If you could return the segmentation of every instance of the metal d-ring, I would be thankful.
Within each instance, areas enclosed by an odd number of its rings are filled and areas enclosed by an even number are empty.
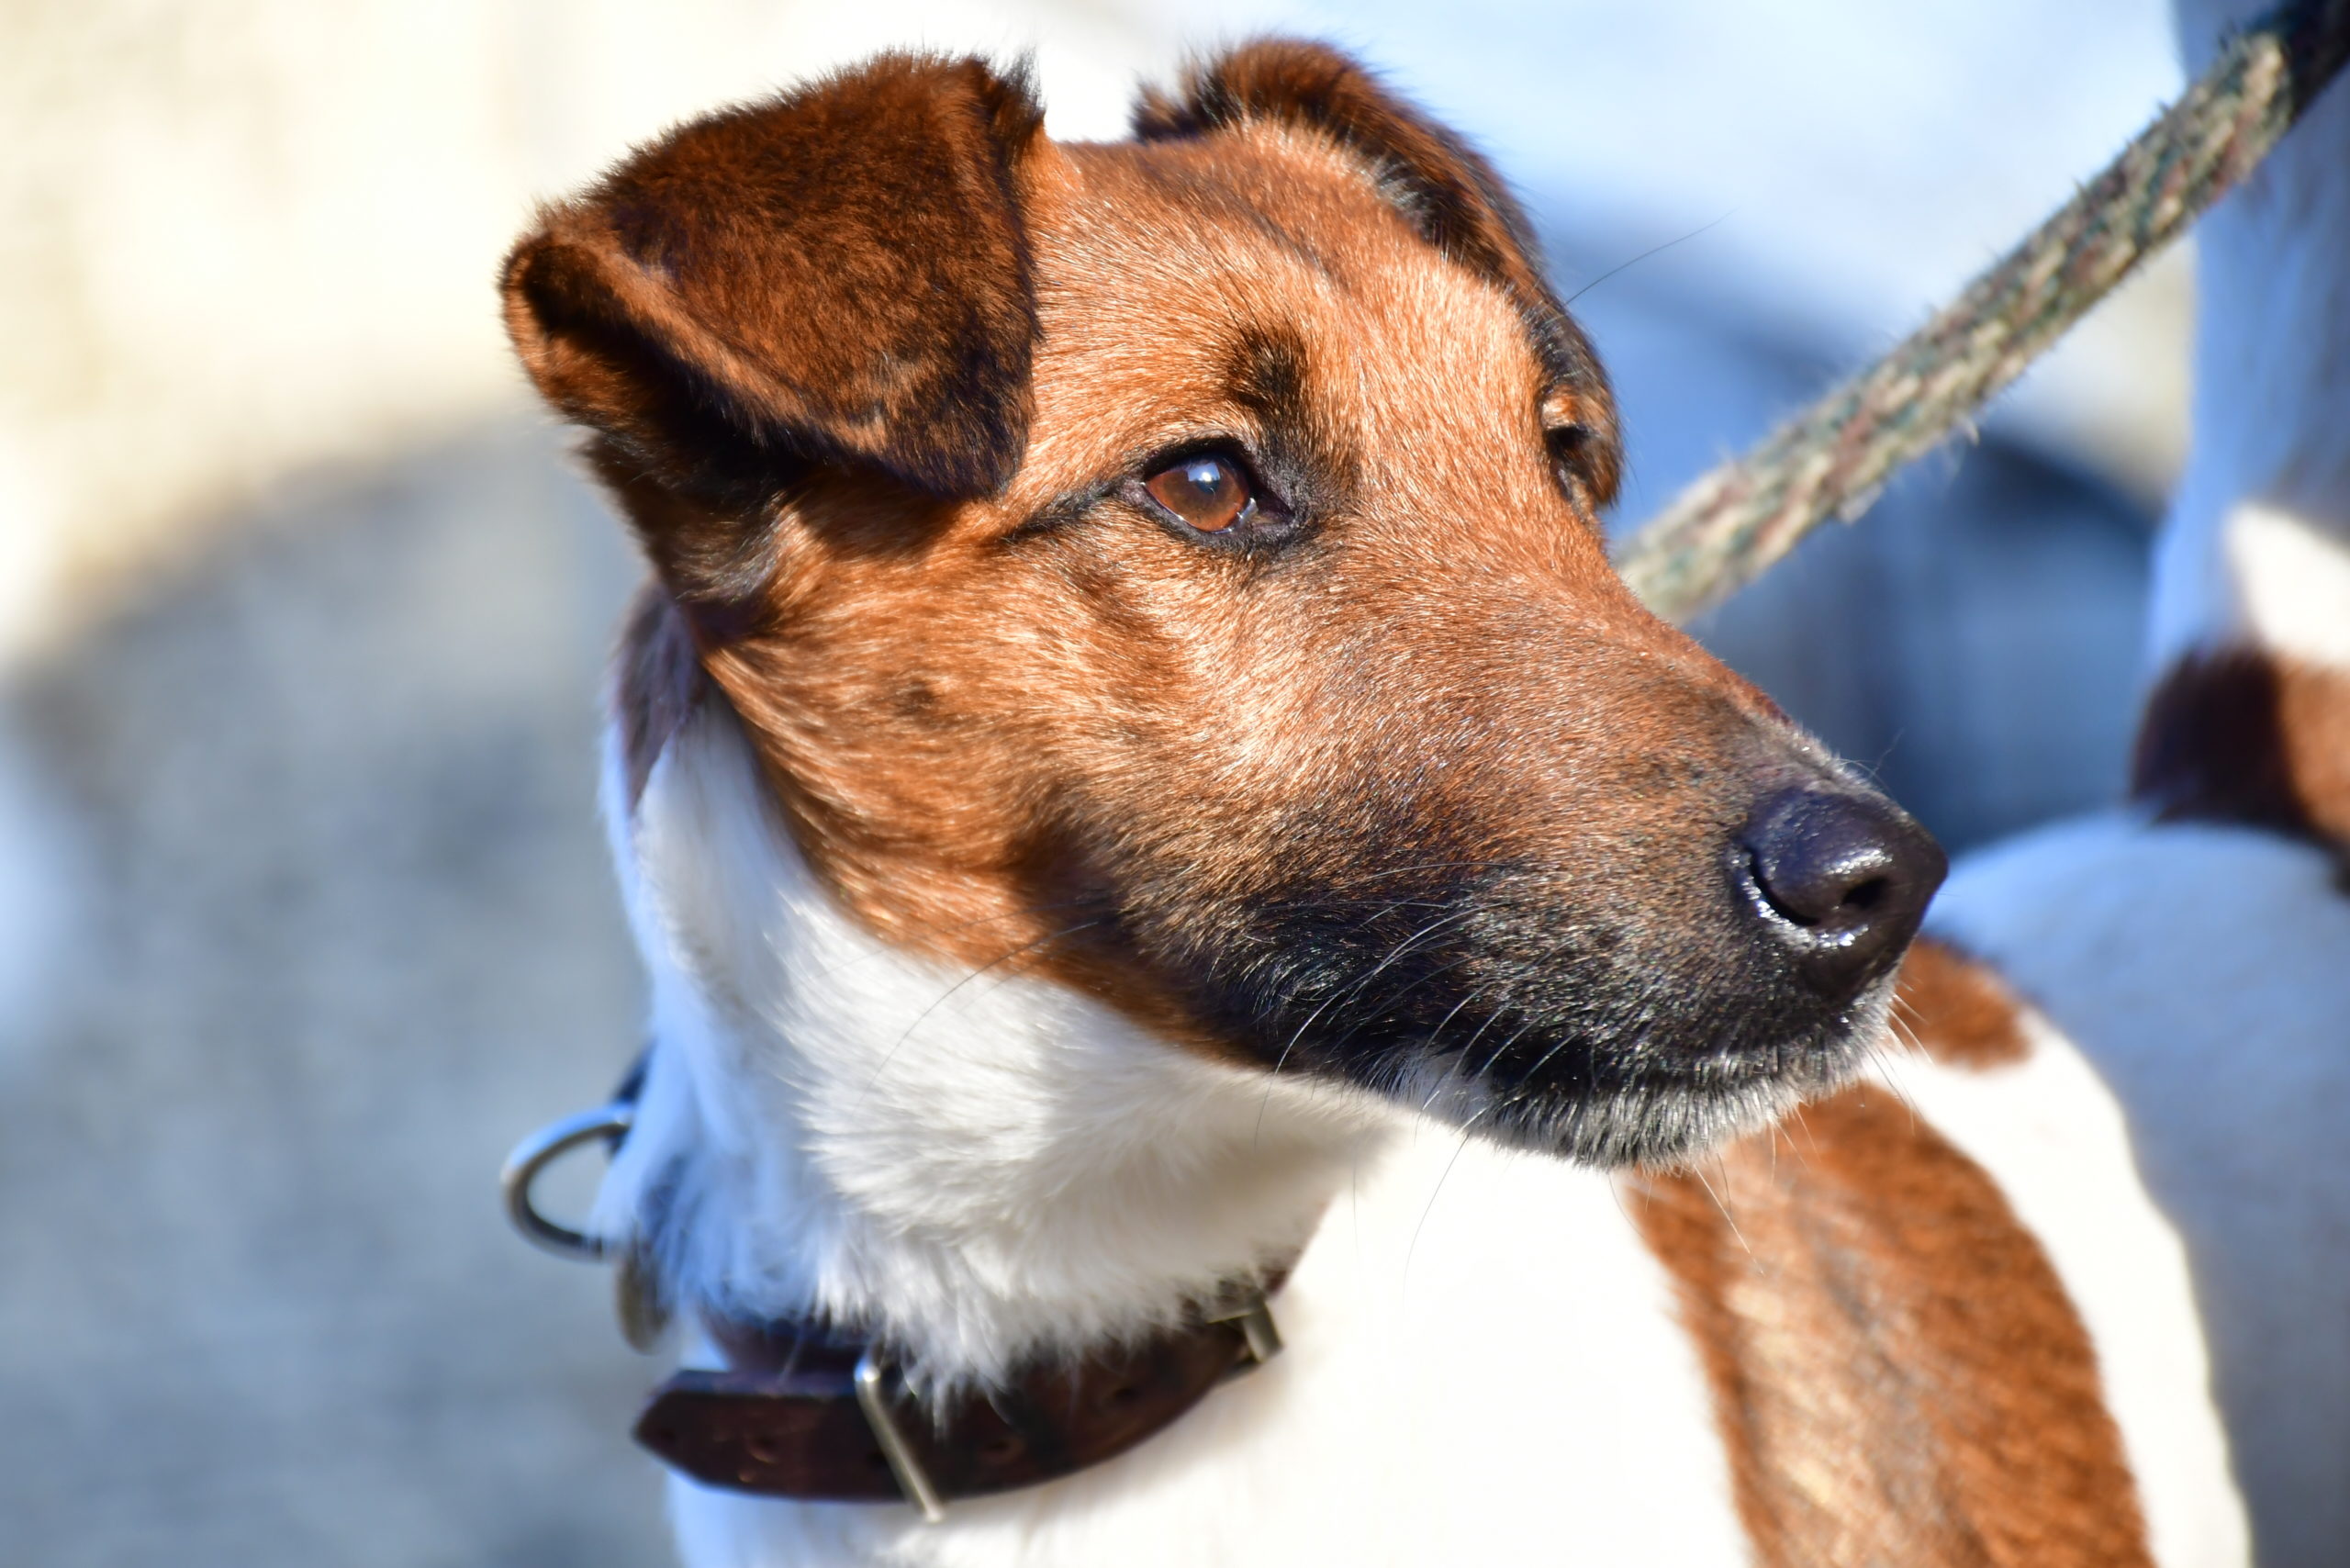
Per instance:
[[[532,1186],[544,1168],[576,1148],[599,1139],[614,1142],[626,1135],[633,1120],[632,1102],[617,1101],[554,1122],[525,1137],[510,1153],[500,1173],[500,1184],[508,1216],[523,1237],[550,1252],[585,1260],[602,1260],[607,1250],[602,1239],[548,1219],[533,1205]]]

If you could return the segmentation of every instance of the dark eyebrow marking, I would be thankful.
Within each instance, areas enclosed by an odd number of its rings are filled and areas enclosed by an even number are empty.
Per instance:
[[[1150,462],[1170,452],[1227,444],[1241,448],[1290,508],[1319,515],[1345,507],[1358,479],[1359,462],[1349,444],[1315,406],[1310,396],[1306,341],[1292,326],[1253,324],[1239,325],[1229,342],[1222,372],[1225,397],[1254,431],[1203,431],[1171,444],[1161,442],[1127,452],[1112,474],[1052,496],[999,538],[1007,545],[1078,522],[1113,498]]]
[[[1302,339],[1292,328],[1254,326],[1241,328],[1228,358],[1225,378],[1235,402],[1266,424],[1302,414],[1305,390],[1305,349]]]
[[[1312,500],[1319,511],[1343,507],[1355,487],[1361,465],[1343,431],[1316,405],[1310,393],[1309,353],[1305,339],[1292,326],[1259,322],[1240,326],[1228,350],[1225,374],[1230,398],[1260,427],[1268,465],[1279,471],[1266,476],[1292,485],[1298,502]]]

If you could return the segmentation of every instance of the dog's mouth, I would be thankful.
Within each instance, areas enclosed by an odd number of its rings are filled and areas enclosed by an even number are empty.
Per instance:
[[[1473,1052],[1427,1048],[1398,1054],[1403,1072],[1390,1092],[1427,1114],[1497,1141],[1605,1168],[1683,1162],[1729,1138],[1766,1126],[1803,1102],[1840,1088],[1856,1073],[1885,1029],[1892,983],[1886,980],[1836,1017],[1792,1033],[1717,1040],[1695,1053],[1674,1043],[1638,1038],[1596,1042],[1580,1036],[1572,1024],[1522,1027],[1522,1036],[1487,1060]]]
[[[1274,1074],[1322,1076],[1365,1087],[1482,1137],[1597,1166],[1613,1167],[1683,1160],[1850,1081],[1883,1036],[1895,971],[1915,920],[1868,965],[1823,976],[1802,946],[1734,919],[1692,920],[1668,929],[1628,910],[1572,913],[1556,897],[1557,878],[1504,869],[1437,899],[1389,897],[1375,913],[1300,898],[1263,900],[1198,971],[1192,992],[1220,1033]]]

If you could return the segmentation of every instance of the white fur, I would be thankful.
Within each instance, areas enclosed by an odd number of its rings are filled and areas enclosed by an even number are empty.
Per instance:
[[[1601,1174],[1490,1148],[1353,1093],[1217,1068],[1141,1036],[1094,1003],[1042,982],[974,979],[913,961],[859,933],[817,890],[771,812],[733,721],[713,704],[670,744],[621,839],[624,885],[655,976],[656,1050],[637,1126],[606,1184],[599,1224],[621,1236],[664,1180],[679,1186],[672,1257],[688,1292],[754,1312],[828,1312],[887,1326],[912,1346],[934,1382],[995,1375],[1020,1350],[1158,1323],[1225,1276],[1313,1240],[1276,1308],[1291,1348],[1125,1459],[1050,1485],[953,1508],[943,1527],[920,1527],[905,1507],[792,1504],[671,1484],[680,1544],[693,1568],[842,1562],[935,1564],[1386,1563],[1559,1562],[1733,1564],[1745,1559],[1701,1371],[1672,1313],[1670,1287]]]
[[[2277,1568],[2338,1564],[2350,1533],[2350,911],[2322,852],[2254,830],[2147,824],[2110,816],[2048,829],[1962,862],[1936,904],[1933,924],[1998,966],[2092,1062],[2123,1109],[2139,1171],[2186,1243],[2233,1454],[2265,1565]]]
[[[1668,1310],[1668,1286],[1624,1218],[1604,1177],[1459,1140],[1431,1128],[1375,1158],[1339,1203],[1277,1305],[1289,1349],[1267,1368],[1220,1390],[1176,1426],[1118,1462],[1004,1498],[953,1505],[943,1526],[916,1526],[904,1508],[805,1506],[672,1485],[682,1546],[694,1568],[849,1560],[1041,1568],[1179,1564],[1680,1563],[1727,1567],[1745,1560],[1699,1372]]]
[[[669,744],[622,834],[631,914],[652,971],[655,1051],[635,1131],[608,1181],[599,1221],[614,1233],[632,1228],[649,1193],[668,1183],[676,1218],[661,1235],[670,1272],[690,1296],[743,1315],[823,1315],[888,1329],[928,1381],[992,1380],[1034,1350],[1146,1331],[1214,1292],[1218,1282],[1295,1253],[1348,1166],[1392,1122],[1377,1102],[1224,1069],[1147,1037],[1102,1006],[1045,981],[954,970],[908,957],[860,931],[820,890],[778,822],[732,715],[711,701]]]
[[[691,1568],[843,1562],[940,1565],[1653,1562],[1726,1568],[1747,1560],[1706,1383],[1662,1272],[1602,1174],[1490,1147],[1347,1091],[1224,1070],[1141,1036],[1095,1004],[1046,983],[973,978],[912,960],[862,934],[821,893],[774,814],[734,721],[713,702],[672,740],[634,812],[614,812],[625,891],[655,977],[657,1047],[639,1119],[599,1208],[606,1234],[626,1235],[663,1185],[672,1187],[669,1258],[688,1294],[744,1312],[827,1312],[895,1332],[934,1383],[996,1376],[1021,1350],[1147,1327],[1233,1273],[1312,1239],[1277,1307],[1290,1350],[1121,1461],[1007,1497],[954,1505],[944,1526],[922,1527],[906,1507],[795,1504],[671,1483],[679,1544]],[[1896,1084],[1988,1169],[2049,1247],[2098,1340],[2163,1563],[2216,1568],[2244,1560],[2185,1292],[2177,1244],[2134,1184],[2111,1103],[2062,1042],[2046,1036],[2031,1067],[1976,1079],[1908,1061]]]

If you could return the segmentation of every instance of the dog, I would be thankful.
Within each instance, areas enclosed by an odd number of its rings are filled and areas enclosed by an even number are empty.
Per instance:
[[[2259,1559],[2273,1568],[2319,1568],[2343,1562],[2350,1533],[2350,90],[2337,84],[2199,230],[2199,313],[2192,451],[2156,554],[2151,632],[2153,678],[2138,735],[2132,809],[2048,828],[1963,862],[1937,904],[1932,926],[1998,964],[2089,1059],[2125,1107],[2132,1148],[2153,1195],[2184,1238]],[[2176,16],[2187,57],[2200,65],[2227,28],[2254,18],[2258,6],[2186,0]]]
[[[1621,466],[1615,406],[1593,350],[1547,286],[1523,216],[1487,164],[1337,52],[1280,39],[1239,47],[1140,101],[1130,142],[1057,144],[1023,76],[977,61],[899,54],[681,128],[540,218],[503,273],[507,320],[525,369],[585,446],[652,566],[617,655],[604,778],[616,867],[651,980],[653,1051],[596,1215],[639,1327],[675,1315],[686,1361],[637,1428],[668,1464],[679,1549],[690,1564],[1441,1562],[2193,1564],[2242,1562],[2244,1542],[2178,1239],[2138,1184],[2118,1107],[2076,1051],[1981,965],[1913,938],[1945,865],[1910,819],[1622,587],[1599,531]]]

